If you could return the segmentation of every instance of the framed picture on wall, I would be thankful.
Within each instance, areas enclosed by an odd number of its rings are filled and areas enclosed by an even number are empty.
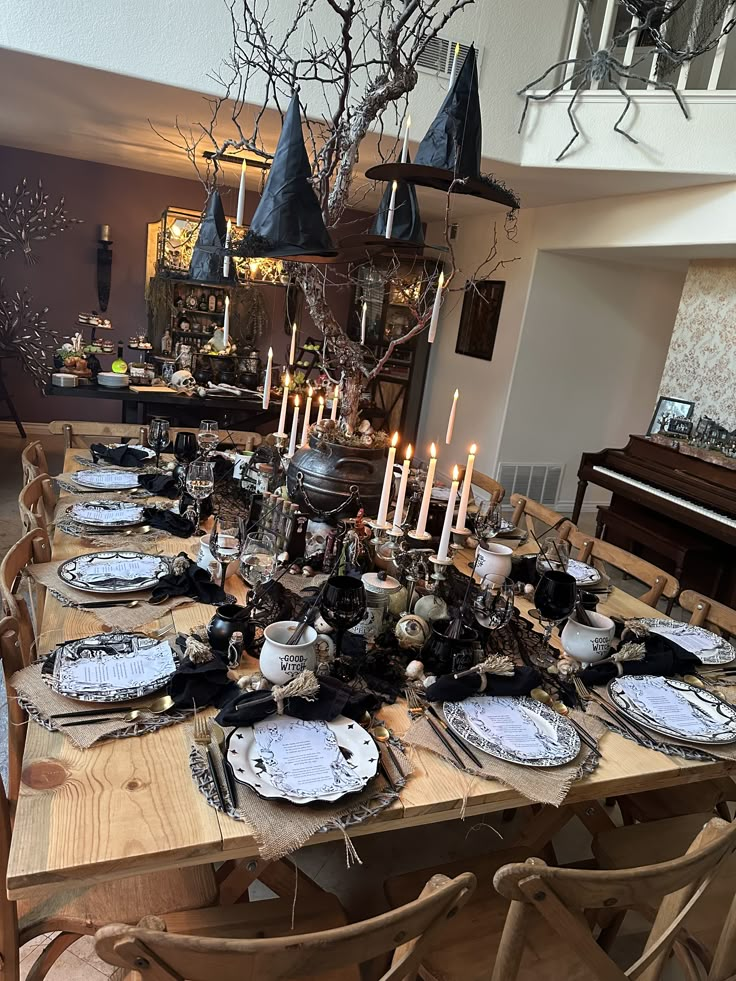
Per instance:
[[[695,402],[674,398],[660,396],[646,435],[651,435],[667,429],[669,424],[673,420],[691,420],[694,409]]]
[[[488,361],[492,360],[505,286],[505,281],[484,280],[482,281],[468,281],[466,285],[455,351],[460,354]]]

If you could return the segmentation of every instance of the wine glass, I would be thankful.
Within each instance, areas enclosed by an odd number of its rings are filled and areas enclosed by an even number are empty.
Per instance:
[[[475,534],[479,541],[491,539],[495,538],[501,530],[502,526],[502,512],[500,504],[499,504],[490,499],[481,502],[475,519]]]
[[[214,451],[219,443],[220,439],[218,424],[217,420],[209,420],[205,419],[200,422],[199,432],[197,434],[197,443],[205,456]]]
[[[149,422],[148,433],[148,443],[156,452],[156,467],[158,468],[161,451],[169,445],[170,439],[169,429],[170,425],[169,420],[161,417],[155,417]]]
[[[334,627],[336,631],[336,656],[339,656],[345,631],[358,624],[364,619],[367,609],[367,605],[364,586],[361,580],[350,576],[339,575],[331,577],[326,583],[320,610],[321,615],[328,625]]]
[[[195,501],[196,507],[196,527],[199,527],[201,501],[207,498],[214,490],[214,463],[204,460],[196,460],[190,464],[186,479],[186,490]]]
[[[567,618],[574,611],[577,595],[577,585],[574,577],[564,572],[556,570],[545,570],[535,590],[534,599],[540,621],[545,627],[544,641],[549,642],[553,627]]]
[[[237,526],[221,528],[219,522],[219,518],[215,517],[209,540],[209,548],[213,557],[220,562],[222,575],[221,584],[224,589],[228,564],[240,554],[243,543],[243,528],[242,523]]]
[[[256,532],[248,535],[242,548],[240,562],[240,574],[244,581],[254,589],[272,577],[278,556],[278,548],[275,536],[267,532]]]
[[[174,452],[176,461],[183,467],[192,462],[197,457],[197,441],[195,433],[183,431],[176,434],[174,445]]]
[[[537,556],[536,563],[536,570],[541,575],[549,571],[566,572],[570,554],[570,547],[568,541],[555,538],[549,538],[540,543],[541,550]]]
[[[479,591],[474,600],[474,613],[476,621],[482,626],[490,630],[500,629],[509,623],[514,613],[514,589],[512,581],[506,578],[500,578],[496,575],[487,575],[481,580]]]

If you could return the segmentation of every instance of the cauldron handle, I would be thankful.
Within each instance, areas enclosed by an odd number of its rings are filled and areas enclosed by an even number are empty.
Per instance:
[[[355,502],[360,509],[361,501],[359,487],[355,484],[350,485],[350,494],[348,498],[335,508],[329,511],[322,511],[315,507],[311,501],[304,485],[303,471],[298,471],[296,478],[297,482],[296,495],[300,498],[299,503],[311,513],[311,517],[323,520],[328,520],[337,518]]]

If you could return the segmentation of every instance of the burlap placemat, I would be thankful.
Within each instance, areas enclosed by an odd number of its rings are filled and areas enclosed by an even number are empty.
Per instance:
[[[156,605],[147,602],[151,594],[150,590],[133,593],[119,593],[109,594],[110,602],[125,601],[137,601],[138,605],[134,607],[119,607],[90,609],[82,611],[92,615],[104,626],[111,630],[131,631],[162,617],[175,608],[196,602],[189,597],[184,596],[171,598],[160,604]],[[80,604],[105,600],[103,595],[79,590],[69,586],[61,581],[58,575],[59,561],[27,566],[27,572],[39,583],[45,586],[54,597],[64,606],[76,607]]]
[[[101,739],[120,738],[142,735],[185,720],[189,715],[181,712],[171,712],[159,715],[147,712],[133,722],[125,722],[122,718],[124,710],[112,704],[83,702],[65,697],[55,692],[43,678],[41,662],[36,662],[14,674],[10,680],[17,693],[18,701],[32,719],[48,730],[62,732],[80,749],[87,749]],[[53,715],[96,708],[109,709],[111,715],[117,713],[122,717],[118,720],[105,722],[91,720],[88,724],[69,727],[48,718]]]
[[[585,744],[581,744],[581,750],[575,760],[566,765],[544,768],[523,766],[499,760],[473,747],[473,752],[484,766],[477,768],[468,757],[467,766],[462,767],[464,772],[487,779],[497,780],[517,791],[530,801],[560,806],[574,783],[582,777],[592,772],[598,766],[598,757]],[[428,720],[424,716],[413,720],[403,739],[407,745],[429,750],[456,768],[461,769],[450,755]],[[606,731],[605,725],[581,712],[571,711],[569,715],[597,741]]]
[[[261,855],[265,860],[277,860],[296,851],[318,832],[341,831],[345,837],[349,865],[354,860],[360,861],[347,835],[348,828],[372,818],[399,799],[399,793],[391,787],[380,772],[362,792],[333,803],[302,805],[262,798],[252,789],[235,781],[237,801],[233,803],[229,798],[219,749],[214,739],[211,743],[212,756],[219,780],[227,801],[226,814],[235,819],[250,824]],[[198,789],[213,808],[221,810],[202,747],[194,745],[191,750],[189,760],[192,776]],[[392,764],[388,754],[383,754],[385,764],[398,788],[402,789],[413,769],[397,740],[392,739],[392,748],[401,767],[400,773]]]

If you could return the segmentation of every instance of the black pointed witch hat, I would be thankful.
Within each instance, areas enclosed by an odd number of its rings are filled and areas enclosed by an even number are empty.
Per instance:
[[[335,256],[337,252],[325,226],[319,203],[310,181],[311,170],[303,139],[299,98],[295,92],[284,119],[282,130],[264,189],[244,240],[242,254],[299,261],[314,261]]]
[[[193,250],[189,270],[189,279],[201,282],[222,282],[223,261],[222,254],[226,240],[227,226],[224,210],[219,192],[215,190],[210,194],[200,226],[196,245]]]
[[[381,164],[366,170],[366,177],[385,181],[402,180],[447,192],[467,194],[503,204],[512,209],[519,208],[519,201],[515,193],[496,180],[482,175],[480,170],[482,129],[475,48],[471,46],[460,70],[420,145],[414,162]]]
[[[424,245],[424,237],[416,192],[413,185],[403,180],[398,180],[395,201],[394,219],[392,229],[391,240],[399,240],[420,246]],[[376,217],[370,230],[372,235],[385,237],[392,190],[392,184],[388,184],[381,200]],[[407,156],[407,162],[411,162]]]

